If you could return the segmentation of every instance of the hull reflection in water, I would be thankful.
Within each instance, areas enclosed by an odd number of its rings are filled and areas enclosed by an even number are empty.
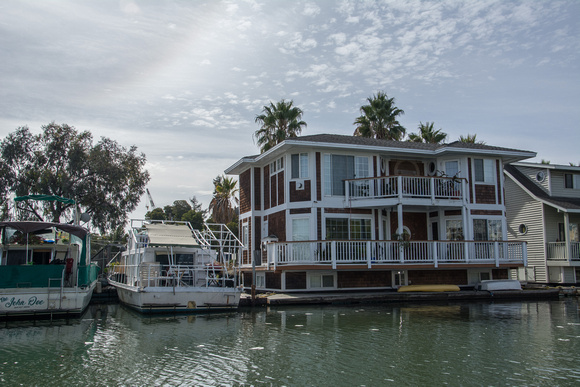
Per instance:
[[[576,357],[580,349],[580,322],[577,299],[567,299],[563,301],[520,302],[495,304],[471,303],[448,305],[386,305],[303,307],[245,309],[232,313],[209,315],[144,316],[117,304],[95,310],[93,305],[82,319],[55,324],[37,325],[12,322],[0,330],[0,381],[9,384],[42,385],[253,385],[324,386],[347,385],[442,385],[574,385],[580,382]]]

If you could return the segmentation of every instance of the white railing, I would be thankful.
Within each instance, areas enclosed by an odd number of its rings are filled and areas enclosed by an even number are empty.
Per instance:
[[[422,177],[400,176],[389,176],[385,177],[367,178],[346,180],[346,199],[350,200],[384,198],[420,198],[443,199],[463,199],[465,191],[465,179],[440,177]]]
[[[525,242],[505,241],[356,241],[337,241],[276,242],[267,244],[267,260],[262,264],[267,266],[300,265],[328,265],[334,268],[338,265],[359,264],[366,264],[370,269],[373,265],[396,264],[431,264],[435,265],[459,263],[468,264],[493,264],[497,266],[510,263],[521,264],[527,264],[527,254]]]
[[[548,242],[546,247],[547,249],[547,256],[548,260],[557,261],[580,261],[580,242],[570,242],[570,250],[568,253],[567,249],[566,242]]]

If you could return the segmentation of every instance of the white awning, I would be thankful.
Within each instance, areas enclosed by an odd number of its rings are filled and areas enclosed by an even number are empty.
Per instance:
[[[148,224],[144,226],[147,230],[150,245],[165,246],[182,246],[193,247],[198,246],[198,244],[194,237],[190,228],[185,225],[163,224]]]

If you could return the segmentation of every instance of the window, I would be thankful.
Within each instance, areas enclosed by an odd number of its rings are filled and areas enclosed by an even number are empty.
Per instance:
[[[445,163],[445,174],[450,177],[452,177],[456,176],[459,172],[459,165],[458,161],[448,161],[446,162]]]
[[[301,153],[299,154],[291,154],[291,178],[308,178],[308,153]]]
[[[490,183],[494,183],[495,179],[494,178],[494,160],[486,159],[474,159],[475,179],[476,182]]]
[[[283,158],[279,158],[270,164],[270,173],[271,175],[283,170],[284,166]]]
[[[255,279],[255,284],[257,288],[265,288],[265,273],[257,273]]]
[[[310,288],[334,288],[334,274],[309,273]]]
[[[371,240],[371,219],[358,219],[338,218],[326,218],[326,240]]]
[[[501,240],[503,239],[502,228],[502,220],[478,219],[473,219],[474,233],[474,240],[479,241],[490,241]]]
[[[447,240],[464,240],[463,228],[461,220],[447,220],[446,223],[446,236]]]
[[[341,196],[345,196],[345,180],[349,179],[369,177],[368,157],[360,157],[340,155],[335,155],[325,154],[324,159],[325,195]]]
[[[573,242],[580,242],[579,225],[576,223],[570,223],[569,226],[570,241]],[[558,235],[558,241],[565,242],[566,240],[565,230],[564,223],[559,223],[558,226],[559,226]]]
[[[580,189],[580,175],[566,174],[565,175],[565,188],[578,189]]]
[[[244,223],[243,225],[242,223],[242,242],[244,246],[245,249],[249,248],[249,227],[248,223]]]

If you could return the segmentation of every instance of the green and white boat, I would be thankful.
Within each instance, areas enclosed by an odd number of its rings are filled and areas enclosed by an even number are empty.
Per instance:
[[[90,261],[90,232],[85,228],[75,224],[32,221],[2,221],[0,227],[0,319],[15,317],[53,317],[63,315],[80,315],[87,307],[97,283],[98,266]]]

